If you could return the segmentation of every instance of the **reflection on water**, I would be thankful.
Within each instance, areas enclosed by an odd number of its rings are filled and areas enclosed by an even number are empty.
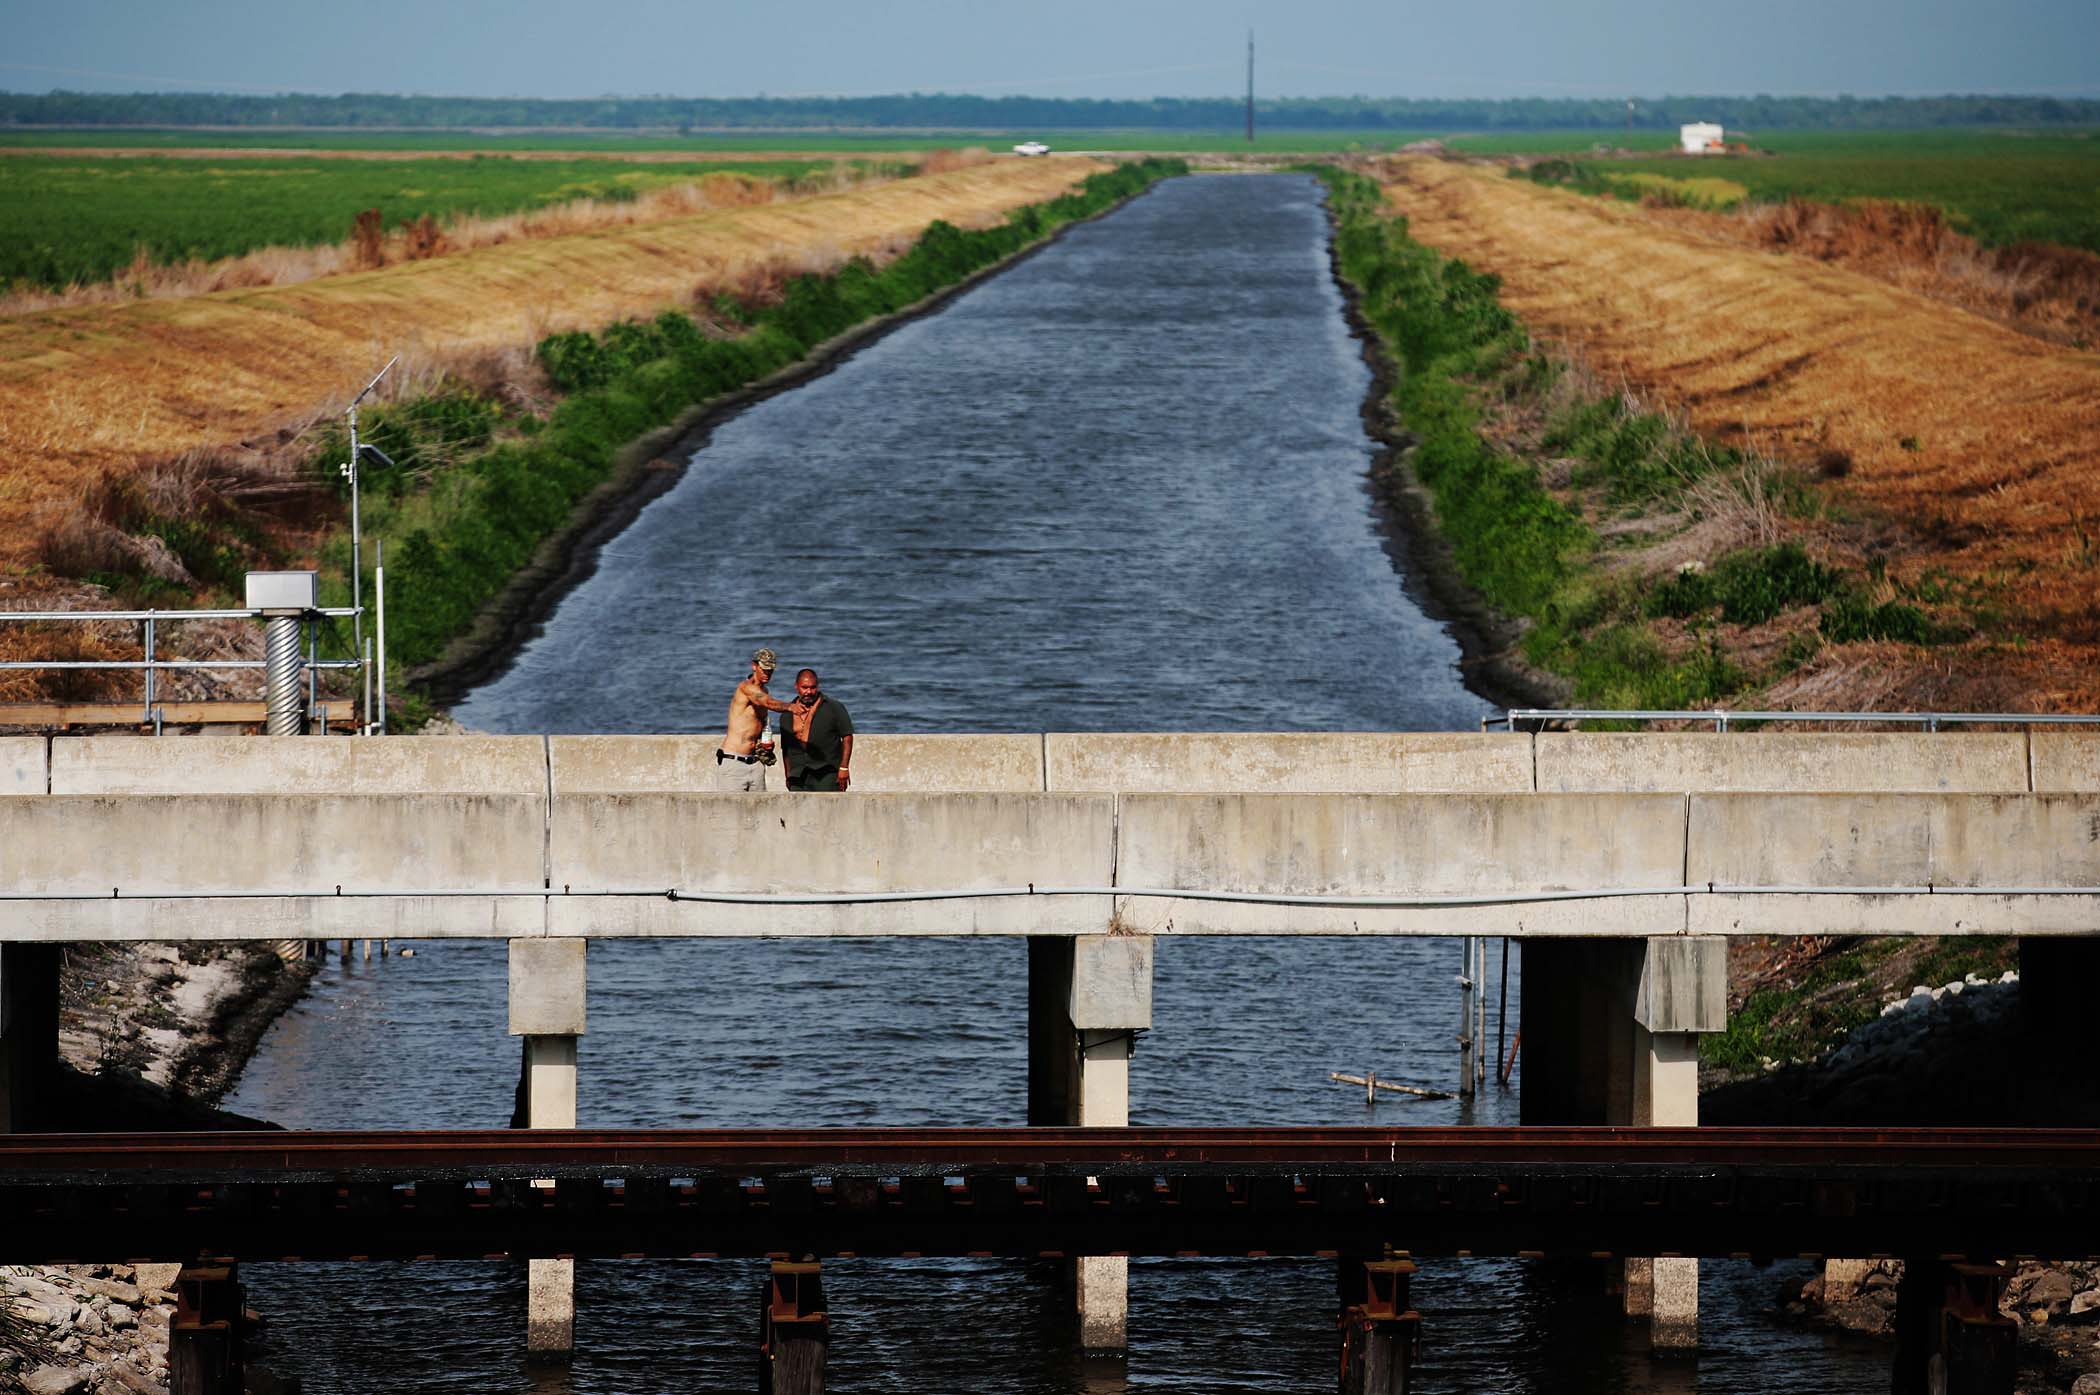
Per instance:
[[[1473,728],[1485,705],[1461,686],[1456,644],[1411,601],[1375,531],[1358,410],[1369,382],[1327,273],[1316,184],[1280,176],[1176,180],[874,346],[834,372],[722,425],[677,487],[649,508],[513,667],[459,709],[469,726],[500,731],[714,731],[749,650],[770,643],[789,668],[815,664],[864,730],[1368,730]],[[1025,946],[1012,940],[594,942],[578,1107],[584,1125],[1012,1124],[1024,1116]],[[827,1264],[831,1388],[844,1391],[1271,1391],[1331,1389],[1337,1360],[1330,1262],[1134,1262],[1128,1361],[1081,1360],[1056,1265],[926,1259]],[[524,1365],[522,1265],[253,1265],[252,1298],[297,1348],[283,1364],[316,1392],[654,1392],[751,1388],[760,1266],[731,1262],[579,1263],[577,1359],[567,1371]],[[1154,1025],[1132,1061],[1133,1122],[1346,1124],[1367,1118],[1361,1095],[1326,1079],[1336,1069],[1441,1085],[1455,1079],[1458,949],[1452,940],[1169,939],[1158,946]],[[1420,1391],[1879,1392],[1888,1382],[1884,1356],[1775,1329],[1766,1312],[1786,1270],[1710,1263],[1703,1274],[1703,1349],[1695,1360],[1655,1361],[1591,1283],[1518,1261],[1424,1260],[1412,1291],[1427,1323]],[[276,1025],[230,1105],[296,1127],[491,1126],[508,1122],[517,1057],[506,1037],[504,945],[442,941],[407,959],[329,967],[310,999]],[[1479,1102],[1383,1102],[1380,1122],[1514,1123],[1515,1095],[1492,1090]]]

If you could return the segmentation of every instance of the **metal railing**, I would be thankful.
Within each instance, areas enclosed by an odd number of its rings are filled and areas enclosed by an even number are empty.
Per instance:
[[[1634,721],[1672,721],[1712,723],[1716,732],[1728,731],[1731,723],[1764,722],[1884,723],[1921,726],[1934,732],[1944,725],[2100,725],[2100,715],[1949,712],[1861,712],[1730,710],[1559,709],[1511,708],[1504,713],[1482,716],[1480,725],[1483,733],[1498,725],[1514,732],[1521,723],[1573,722],[1591,720]]]
[[[0,660],[0,670],[106,670],[141,671],[144,676],[142,722],[161,728],[156,676],[162,670],[217,670],[266,669],[267,659],[235,660],[157,659],[157,625],[219,619],[265,619],[270,613],[261,609],[229,608],[184,610],[34,611],[0,611],[0,623],[82,623],[127,622],[142,626],[142,658],[137,660]],[[306,629],[307,709],[310,720],[321,709],[315,680],[320,670],[367,668],[365,659],[321,659],[318,653],[318,632],[311,620],[362,616],[362,606],[318,608],[307,613]]]

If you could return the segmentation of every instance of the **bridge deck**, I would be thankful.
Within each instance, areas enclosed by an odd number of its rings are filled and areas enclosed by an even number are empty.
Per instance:
[[[655,1257],[1131,1254],[1135,1255],[1512,1254],[2041,1256],[2100,1256],[2100,1130],[1628,1129],[1560,1128],[1068,1130],[990,1128],[135,1135],[22,1135],[0,1140],[0,1262],[92,1262],[116,1259],[457,1259],[512,1256]]]

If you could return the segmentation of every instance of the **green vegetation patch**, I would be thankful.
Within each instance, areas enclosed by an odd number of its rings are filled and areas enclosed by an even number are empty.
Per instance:
[[[108,280],[130,264],[140,248],[157,264],[235,256],[267,246],[320,246],[347,240],[358,212],[376,207],[390,229],[430,216],[441,222],[464,215],[496,216],[582,199],[631,199],[649,189],[691,182],[708,173],[729,172],[788,183],[821,177],[833,167],[827,162],[785,160],[654,163],[602,160],[413,159],[397,160],[124,157],[94,158],[20,156],[0,158],[0,288],[22,285],[53,289]]]
[[[1934,618],[1948,600],[1926,588],[1905,595],[1882,574],[1858,577],[1816,561],[1795,543],[1744,548],[1660,574],[1606,565],[1618,546],[1601,538],[1577,499],[1601,514],[1678,527],[1728,503],[1771,512],[1811,507],[1786,476],[1616,395],[1584,395],[1555,362],[1534,351],[1525,327],[1498,300],[1499,282],[1412,239],[1405,218],[1388,216],[1376,183],[1359,175],[1315,166],[1330,191],[1340,272],[1357,291],[1357,306],[1398,369],[1391,403],[1414,442],[1405,459],[1430,495],[1439,528],[1464,579],[1497,611],[1529,621],[1522,648],[1528,662],[1569,679],[1578,703],[1605,708],[1678,709],[1703,707],[1772,681],[1810,658],[1823,641],[1887,640],[1920,645],[1952,643],[1970,630]],[[1514,403],[1544,421],[1538,453],[1564,461],[1573,498],[1547,486],[1537,461],[1482,430],[1491,408]],[[1730,655],[1733,630],[1779,621],[1790,627],[1753,670]]]
[[[1906,993],[1912,983],[1937,987],[1975,973],[1991,980],[2018,962],[2016,937],[1966,936],[1923,941],[1891,938],[1859,939],[1840,952],[1816,960],[1792,985],[1758,988],[1730,1015],[1726,1030],[1700,1037],[1702,1064],[1722,1070],[1754,1073],[1766,1063],[1811,1060],[1840,1043],[1852,1030],[1874,1019],[1886,997]]]
[[[2048,241],[2100,252],[2100,138],[2088,130],[1952,130],[1901,131],[1782,131],[1756,136],[1752,143],[1769,154],[1619,159],[1558,158],[1541,161],[1520,173],[1539,182],[1631,199],[1654,197],[1690,205],[1720,206],[1713,197],[1719,182],[1741,189],[1741,196],[1760,203],[1795,199],[1832,203],[1874,199],[1925,204],[1940,208],[1957,228],[1992,246]],[[1545,153],[1568,146],[1540,140],[1512,139],[1504,143]]]

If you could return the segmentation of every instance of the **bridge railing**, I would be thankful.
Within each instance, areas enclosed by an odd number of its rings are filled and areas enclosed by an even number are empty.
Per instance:
[[[1920,727],[1933,732],[1944,726],[2100,726],[2100,715],[1955,712],[1896,712],[1694,709],[1675,710],[1635,709],[1514,708],[1482,717],[1479,728],[1485,733],[1497,727],[1514,732],[1528,724],[1533,731],[1543,729],[1547,723],[1568,723],[1586,721],[1711,723],[1717,732],[1730,731],[1731,724],[1796,723],[1879,724]]]

